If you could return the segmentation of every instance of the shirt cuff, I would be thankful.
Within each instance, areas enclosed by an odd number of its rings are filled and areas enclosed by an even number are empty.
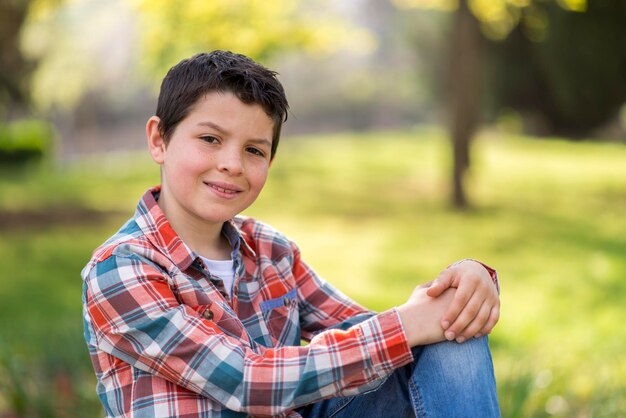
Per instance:
[[[388,376],[392,371],[413,361],[413,356],[406,337],[397,309],[393,308],[377,315],[360,324],[362,332],[366,342],[366,349],[371,355],[372,365],[376,374],[380,377]]]

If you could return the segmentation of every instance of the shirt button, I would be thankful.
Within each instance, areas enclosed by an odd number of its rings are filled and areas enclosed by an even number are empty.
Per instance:
[[[289,306],[290,302],[291,302],[289,298],[290,297],[284,297],[283,302],[284,302],[284,306]]]
[[[212,320],[213,318],[213,312],[211,310],[207,309],[202,314],[203,317],[208,320]]]

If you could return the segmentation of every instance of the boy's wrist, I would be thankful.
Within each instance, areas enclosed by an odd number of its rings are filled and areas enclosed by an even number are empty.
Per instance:
[[[414,312],[414,308],[407,303],[397,306],[396,309],[401,323],[409,346],[413,347],[420,344],[421,336],[419,330],[420,327],[417,328],[412,324],[417,316],[416,312]]]
[[[418,303],[410,300],[396,308],[403,328],[405,333],[408,345],[411,347],[439,342],[445,339],[440,323],[441,317],[437,315],[437,311],[430,306],[429,303]]]

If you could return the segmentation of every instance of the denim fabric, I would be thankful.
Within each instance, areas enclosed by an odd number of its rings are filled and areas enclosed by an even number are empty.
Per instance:
[[[358,396],[328,399],[305,407],[297,411],[305,417],[318,418],[416,417],[421,418],[488,418],[500,416],[492,361],[487,336],[479,339],[472,339],[464,343],[446,342],[414,348],[413,352],[415,359],[413,363],[398,369],[376,390]]]

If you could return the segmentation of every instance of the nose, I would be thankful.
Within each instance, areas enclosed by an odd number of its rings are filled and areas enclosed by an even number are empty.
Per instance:
[[[218,161],[217,165],[220,172],[226,173],[232,176],[240,175],[244,172],[244,168],[243,157],[240,151],[236,149],[224,148],[220,153],[218,157]]]

